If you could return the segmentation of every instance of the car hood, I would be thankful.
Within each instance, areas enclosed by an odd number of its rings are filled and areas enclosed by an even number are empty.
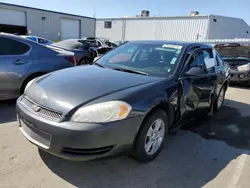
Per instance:
[[[223,58],[237,57],[241,57],[250,58],[250,46],[235,46],[237,47],[231,46],[228,46],[224,47],[215,47],[215,48],[220,54]]]
[[[152,77],[148,76],[140,75],[118,71],[107,68],[103,68],[93,65],[89,66],[79,66],[74,68],[70,68],[51,73],[44,76],[40,77],[33,82],[28,88],[25,93],[28,97],[36,103],[44,106],[51,109],[65,113],[80,105],[84,105],[101,97],[120,91],[145,84],[162,80],[163,78]]]

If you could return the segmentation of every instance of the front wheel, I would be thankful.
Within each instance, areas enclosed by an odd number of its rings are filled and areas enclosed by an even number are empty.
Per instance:
[[[132,155],[132,157],[141,162],[149,162],[155,159],[161,151],[164,143],[165,137],[168,131],[168,119],[167,115],[164,111],[160,110],[156,110],[158,111],[153,112],[143,123],[136,140],[135,143]]]

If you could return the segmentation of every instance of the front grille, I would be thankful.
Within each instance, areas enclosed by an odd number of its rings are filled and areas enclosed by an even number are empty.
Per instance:
[[[62,149],[62,153],[73,155],[98,155],[106,153],[110,151],[111,151],[114,146],[109,146],[100,148],[88,149],[82,149],[68,148],[64,148]]]
[[[25,104],[23,105],[27,107],[26,108],[34,113],[38,114],[38,115],[47,117],[55,120],[59,120],[62,119],[63,115],[62,113],[53,111],[49,109],[47,109],[41,106],[36,104],[25,97],[24,96],[21,100],[22,104]]]

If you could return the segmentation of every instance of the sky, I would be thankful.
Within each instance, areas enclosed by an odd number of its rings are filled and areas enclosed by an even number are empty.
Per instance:
[[[95,12],[96,18],[105,18],[118,17],[129,16],[133,15],[140,14],[141,10],[145,9],[150,11],[150,16],[184,16],[188,15],[191,10],[199,11],[201,15],[206,15],[213,14],[234,17],[243,18],[250,26],[250,0],[208,0],[204,1],[200,0],[136,0],[0,0],[0,2],[15,4],[32,7],[43,9],[56,11],[85,16],[93,17]]]

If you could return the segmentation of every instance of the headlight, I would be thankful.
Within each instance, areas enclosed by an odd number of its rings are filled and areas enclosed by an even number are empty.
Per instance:
[[[238,66],[237,70],[238,68],[238,71],[243,71],[250,70],[250,63],[249,63],[246,65]]]
[[[130,105],[125,102],[119,101],[108,101],[110,102],[105,102],[92,105],[84,107],[79,108],[73,115],[71,118],[71,121],[78,122],[88,122],[99,123],[110,122],[123,119],[127,117],[130,112],[132,108]]]
[[[26,93],[26,91],[31,84],[35,81],[35,78],[33,79],[27,83],[26,87],[25,88],[24,93]]]

